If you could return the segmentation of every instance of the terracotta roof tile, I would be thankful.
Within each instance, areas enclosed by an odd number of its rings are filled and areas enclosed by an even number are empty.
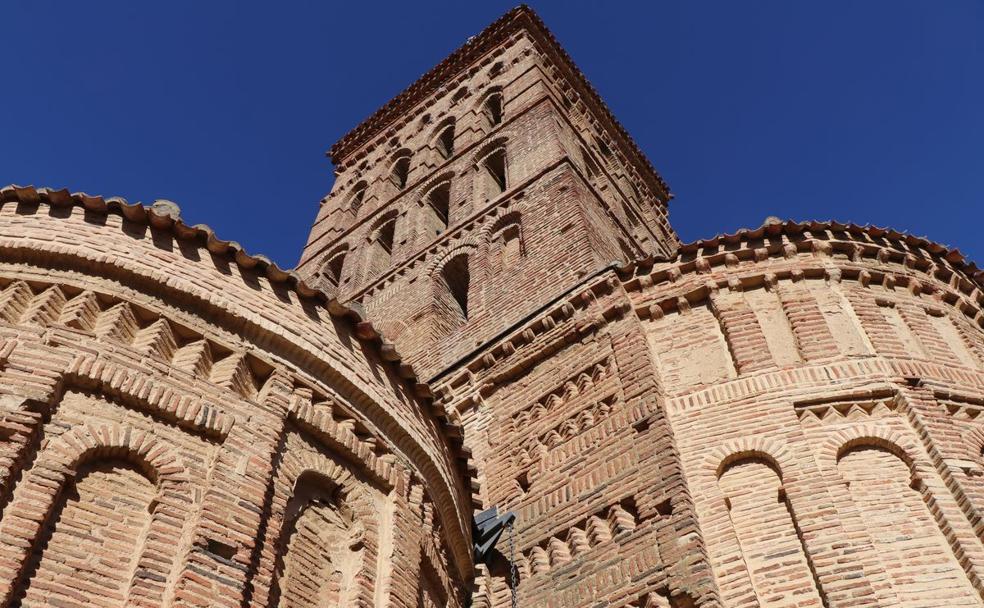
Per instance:
[[[721,242],[733,244],[743,241],[761,238],[768,236],[797,235],[805,231],[817,232],[829,230],[837,232],[846,232],[856,236],[865,235],[872,238],[881,238],[902,243],[911,248],[922,249],[933,256],[943,258],[984,286],[984,270],[979,269],[975,263],[967,258],[958,250],[920,236],[886,227],[867,225],[861,225],[849,222],[808,220],[800,222],[788,220],[781,222],[771,223],[755,229],[742,228],[733,233],[726,233],[680,245],[677,258],[682,254],[694,254],[705,248],[717,247]]]

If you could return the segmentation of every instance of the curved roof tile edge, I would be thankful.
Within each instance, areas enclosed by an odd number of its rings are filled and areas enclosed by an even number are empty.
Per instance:
[[[920,236],[888,227],[881,227],[868,224],[864,225],[848,222],[811,220],[803,221],[786,220],[781,222],[770,223],[755,229],[742,228],[732,233],[725,233],[679,245],[675,258],[667,260],[651,256],[631,261],[621,266],[618,271],[625,273],[633,272],[638,268],[652,265],[658,262],[675,264],[680,261],[683,254],[694,254],[705,248],[718,246],[722,244],[732,244],[747,240],[784,235],[796,235],[806,231],[830,230],[868,236],[903,242],[910,247],[922,249],[931,255],[941,257],[972,279],[984,289],[984,271],[957,249]]]
[[[495,41],[497,36],[525,16],[537,32],[542,35],[585,87],[593,102],[597,104],[618,133],[627,143],[632,152],[645,164],[669,199],[673,199],[673,195],[668,185],[645,154],[614,114],[593,85],[535,11],[526,4],[521,4],[507,12],[455,50],[340,138],[328,151],[328,155],[337,166],[342,158],[383,130],[395,119],[396,111],[405,105],[416,103],[437,89],[439,84],[438,78],[447,71],[474,59],[473,54],[481,53],[489,42]]]
[[[308,286],[296,271],[282,269],[265,255],[249,254],[239,242],[220,239],[212,228],[204,224],[187,225],[181,217],[179,206],[170,201],[158,200],[148,207],[140,203],[131,203],[120,197],[106,197],[79,192],[70,193],[67,189],[52,189],[43,187],[8,185],[0,189],[0,203],[46,204],[55,207],[77,206],[96,213],[116,214],[128,220],[145,223],[154,228],[172,231],[177,238],[184,240],[200,238],[209,251],[218,255],[227,255],[242,268],[264,270],[267,278],[273,283],[285,284],[301,297],[315,299],[323,303],[332,317],[349,319],[353,336],[375,346],[375,353],[380,360],[393,366],[395,374],[409,384],[417,398],[423,401],[444,431],[446,439],[466,471],[469,454],[463,447],[463,430],[460,424],[448,418],[447,412],[435,401],[428,385],[422,381],[410,365],[405,363],[393,343],[386,340],[367,318],[364,309],[357,303],[346,305],[322,291]],[[470,491],[470,483],[475,479],[470,471],[464,477],[466,491]]]

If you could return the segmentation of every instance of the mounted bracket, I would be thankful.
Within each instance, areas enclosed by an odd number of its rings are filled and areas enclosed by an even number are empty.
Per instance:
[[[477,514],[473,520],[473,552],[475,563],[486,563],[492,550],[505,530],[512,525],[516,518],[514,512],[506,512],[500,515],[498,514],[497,507],[493,507]]]

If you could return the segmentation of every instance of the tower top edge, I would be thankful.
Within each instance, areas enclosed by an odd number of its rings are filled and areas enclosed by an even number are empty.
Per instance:
[[[669,187],[643,152],[618,120],[593,86],[536,12],[524,3],[507,12],[479,33],[468,38],[465,43],[339,139],[329,150],[327,154],[336,167],[342,166],[348,157],[383,131],[419,102],[439,89],[442,85],[477,61],[516,32],[526,30],[560,66],[572,76],[572,84],[578,89],[585,101],[596,109],[600,118],[609,123],[616,135],[624,141],[632,155],[645,166],[668,198],[672,197]]]

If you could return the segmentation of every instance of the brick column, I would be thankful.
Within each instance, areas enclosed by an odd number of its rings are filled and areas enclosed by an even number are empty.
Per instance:
[[[790,324],[800,354],[807,361],[833,357],[839,354],[837,343],[833,336],[821,311],[815,296],[805,287],[782,287],[779,291],[782,307]]]
[[[767,368],[773,365],[773,360],[763,331],[754,312],[739,292],[714,294],[710,299],[711,308],[720,324],[739,373],[742,374]]]
[[[626,318],[609,326],[613,350],[624,395],[626,410],[640,437],[637,447],[639,481],[649,480],[638,494],[638,509],[641,520],[653,519],[659,555],[666,572],[667,587],[672,595],[687,594],[700,606],[719,606],[720,602],[691,497],[683,476],[682,465],[663,403],[663,392],[653,366],[646,337],[639,319],[629,310]],[[627,297],[620,291],[616,297]]]
[[[272,494],[273,472],[283,434],[292,386],[286,373],[275,370],[256,399],[261,405],[250,412],[249,423],[239,419],[224,442],[211,472],[210,486],[204,498],[192,548],[177,583],[174,598],[174,606],[240,607],[254,595],[251,580],[260,562],[259,545],[264,537],[265,515],[269,513]]]

